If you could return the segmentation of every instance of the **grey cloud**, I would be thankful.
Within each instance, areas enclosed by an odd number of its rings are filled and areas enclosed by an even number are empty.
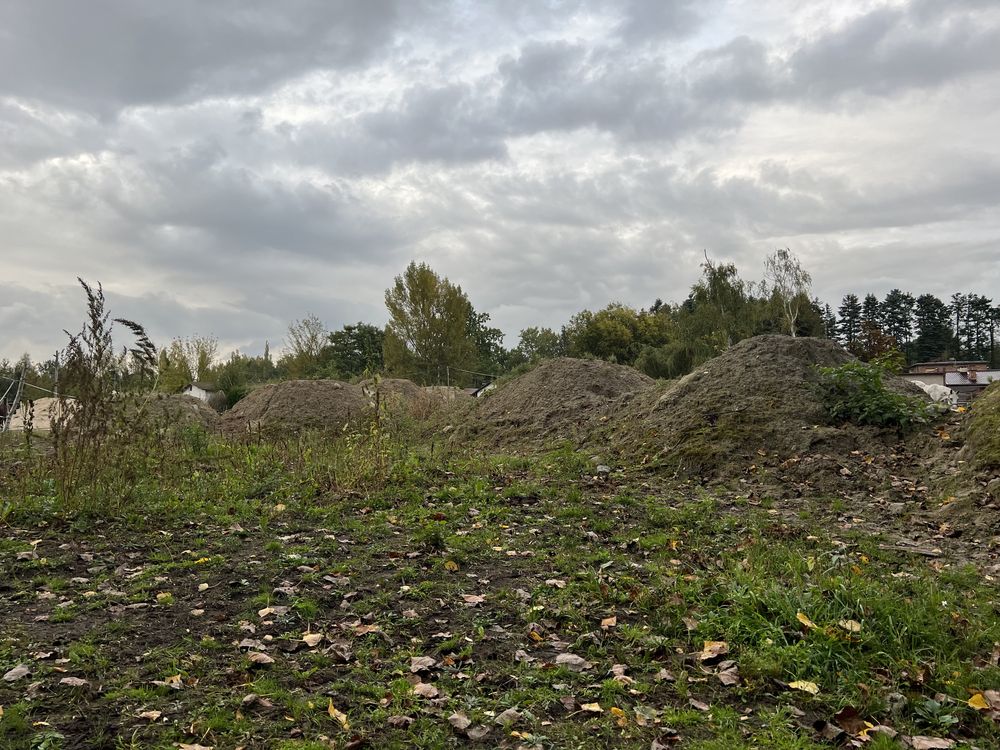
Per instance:
[[[291,0],[277,4],[258,1],[226,0],[210,3],[188,0],[164,3],[153,0],[95,0],[83,3],[72,0],[39,0],[25,3],[4,3],[0,12],[0,89],[14,95],[108,113],[124,105],[177,100],[194,96],[257,91],[286,78],[317,68],[339,68],[360,64],[391,39],[403,17],[419,7],[399,0]]]

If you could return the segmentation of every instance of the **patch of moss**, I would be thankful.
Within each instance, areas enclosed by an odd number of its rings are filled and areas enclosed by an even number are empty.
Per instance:
[[[972,450],[974,463],[977,468],[1000,468],[1000,382],[991,385],[974,401],[968,424],[968,442]]]

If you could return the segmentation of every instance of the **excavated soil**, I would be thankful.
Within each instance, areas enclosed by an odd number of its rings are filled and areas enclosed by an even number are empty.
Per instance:
[[[869,480],[868,470],[877,468],[875,460],[892,463],[909,451],[898,430],[830,424],[822,401],[817,367],[842,365],[854,358],[834,342],[822,339],[766,335],[744,340],[675,383],[661,385],[640,394],[613,419],[603,437],[624,452],[683,474],[707,479],[745,477],[766,468],[775,468],[786,482],[794,486],[796,479],[827,490],[826,479],[838,488],[859,473]],[[903,379],[889,375],[884,382],[890,389],[927,400],[922,391]]]
[[[211,432],[218,432],[221,428],[221,419],[219,413],[205,402],[191,396],[182,394],[153,394],[138,401],[137,405],[128,407],[130,411],[135,409],[154,425],[162,427],[200,427]]]
[[[222,416],[223,430],[229,434],[292,432],[315,430],[341,431],[371,409],[369,400],[362,387],[333,380],[294,380],[275,384],[268,384],[254,390]]]
[[[499,384],[495,390],[477,400],[455,420],[453,441],[467,441],[516,449],[527,449],[564,440],[580,443],[613,411],[613,405],[653,386],[655,381],[634,369],[597,360],[559,358],[545,361],[528,372],[505,383]]]

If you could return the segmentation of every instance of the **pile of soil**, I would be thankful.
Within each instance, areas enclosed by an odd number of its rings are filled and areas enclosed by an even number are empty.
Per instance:
[[[222,416],[223,430],[228,434],[297,432],[309,430],[341,431],[371,409],[369,400],[361,386],[333,380],[293,380],[274,384],[268,384],[255,389]]]
[[[135,405],[129,406],[129,410],[135,409],[154,426],[161,427],[181,428],[196,426],[211,432],[218,432],[221,427],[221,417],[211,406],[197,398],[183,394],[163,394],[157,393],[140,397]]]
[[[559,358],[544,361],[528,372],[498,386],[489,393],[475,400],[471,408],[463,413],[461,424],[454,424],[454,440],[469,440],[495,446],[527,449],[564,440],[580,443],[604,420],[608,418],[615,404],[653,386],[654,381],[633,368],[595,360]]]
[[[1000,382],[991,385],[972,402],[968,423],[967,440],[969,455],[976,468],[987,470],[1000,470]]]
[[[835,485],[854,476],[866,457],[891,453],[892,446],[902,446],[902,438],[896,430],[830,424],[822,401],[817,366],[838,366],[854,359],[835,342],[824,339],[766,335],[744,340],[675,383],[658,386],[639,395],[611,423],[604,437],[636,461],[652,462],[682,474],[711,478],[745,477],[765,466],[779,467],[784,480],[823,481],[829,477]],[[910,382],[888,375],[884,381],[891,390],[926,399],[926,395]]]
[[[23,431],[30,420],[32,430],[42,431],[51,429],[51,423],[60,412],[60,399],[49,397],[34,400],[29,408],[28,402],[23,402],[12,416],[9,426],[10,431]],[[71,399],[67,400],[67,404],[72,403]]]

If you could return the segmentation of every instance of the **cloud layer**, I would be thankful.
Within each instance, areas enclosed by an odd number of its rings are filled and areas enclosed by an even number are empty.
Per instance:
[[[893,286],[945,295],[956,289],[1000,295],[1000,7],[988,0],[838,3],[835,14],[822,2],[641,0],[612,4],[589,0],[466,2],[457,0],[297,1],[285,3],[39,0],[0,7],[0,228],[6,272],[0,283],[0,357],[47,356],[83,312],[75,276],[103,282],[117,313],[146,322],[161,343],[176,335],[217,334],[225,347],[254,351],[279,342],[289,321],[314,311],[332,327],[360,319],[383,322],[382,292],[411,259],[424,260],[454,280],[512,337],[529,324],[557,325],[583,307],[682,298],[696,276],[703,249],[756,277],[764,255],[781,245],[795,250],[812,270],[818,294],[834,302],[846,291],[882,293]]]

